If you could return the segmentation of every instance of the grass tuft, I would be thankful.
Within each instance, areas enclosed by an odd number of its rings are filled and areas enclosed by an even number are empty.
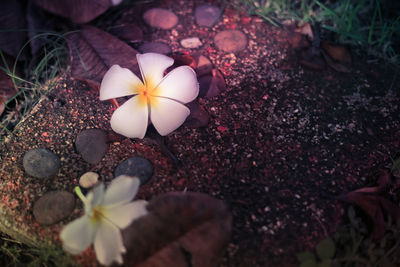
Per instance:
[[[48,93],[48,89],[52,86],[55,80],[56,76],[62,74],[67,69],[68,49],[63,35],[49,32],[45,32],[36,35],[25,43],[19,54],[15,60],[14,64],[10,65],[6,62],[4,53],[0,49],[0,59],[3,65],[0,69],[6,73],[11,79],[17,93],[6,100],[5,107],[5,111],[0,117],[0,142],[4,142],[5,138],[20,121],[28,114],[31,109],[39,100],[42,96]],[[44,43],[43,44],[40,54],[33,55],[33,60],[29,62],[18,63],[18,57],[22,54],[23,50],[28,48],[30,43],[38,40]],[[23,64],[21,74],[17,71]]]
[[[239,0],[233,5],[240,9],[245,9],[250,14],[257,15],[263,18],[270,23],[276,26],[281,26],[282,22],[287,21],[318,23],[322,26],[320,27],[334,34],[334,41],[344,44],[348,44],[361,47],[372,55],[380,57],[393,63],[399,63],[400,31],[400,9],[393,14],[393,10],[387,8],[388,2],[381,0],[344,0],[338,1],[326,0]]]
[[[49,243],[43,247],[39,248],[35,248],[29,247],[9,238],[1,233],[0,236],[0,266],[5,267],[20,267],[24,266],[31,267],[43,267],[50,266],[65,267],[80,266],[73,259],[71,256],[67,255],[59,248]]]

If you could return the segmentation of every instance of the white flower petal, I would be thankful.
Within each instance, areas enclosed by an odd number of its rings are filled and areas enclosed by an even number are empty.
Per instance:
[[[60,233],[60,237],[63,242],[63,246],[65,250],[73,254],[77,254],[86,250],[94,240],[94,235],[96,228],[90,223],[90,219],[88,216],[84,216],[79,218],[68,224],[62,229]]]
[[[141,181],[137,178],[124,175],[121,175],[114,179],[107,189],[104,198],[103,205],[105,206],[120,205],[125,204],[129,202],[133,199],[137,192]]]
[[[162,79],[164,75],[164,71],[173,64],[174,60],[171,58],[161,54],[153,53],[146,53],[144,54],[136,54],[137,58],[138,64],[140,68],[141,74],[144,80],[144,81],[151,82],[153,86],[156,86]]]
[[[134,94],[138,92],[138,89],[142,84],[141,80],[134,74],[128,69],[122,68],[118,65],[113,65],[105,74],[101,83],[100,90],[100,100],[105,100]]]
[[[142,200],[138,200],[131,203],[126,204],[110,208],[105,207],[106,211],[104,213],[108,220],[109,220],[116,225],[121,229],[123,229],[130,225],[132,221],[148,213],[146,207],[148,201]]]
[[[118,263],[122,264],[123,261],[121,253],[127,252],[123,244],[122,237],[120,231],[117,226],[114,225],[106,220],[103,220],[101,224],[99,224],[94,240],[94,247],[97,259],[101,264],[106,265],[110,265],[113,261],[117,261]]]
[[[162,135],[166,135],[170,133],[179,127],[185,120],[190,113],[190,110],[185,106],[173,100],[165,98],[156,97],[157,101],[155,101],[154,105],[151,105],[151,109],[150,114],[151,120],[158,133]]]
[[[193,69],[188,66],[183,66],[176,68],[169,72],[160,83],[155,93],[158,96],[166,97],[170,98],[175,99],[181,102],[186,103],[193,101],[198,95],[199,91],[199,85],[196,74]]]
[[[148,124],[148,108],[147,103],[141,103],[143,102],[140,98],[140,96],[134,96],[118,108],[113,114],[110,121],[112,129],[116,132],[127,137],[132,138],[143,138],[146,132]]]
[[[104,184],[102,183],[100,183],[91,191],[86,195],[86,200],[84,203],[85,214],[87,214],[91,213],[92,208],[103,201],[104,195]]]

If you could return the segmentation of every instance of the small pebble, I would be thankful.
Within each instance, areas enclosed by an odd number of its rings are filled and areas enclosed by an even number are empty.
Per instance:
[[[214,42],[217,47],[222,50],[226,52],[237,52],[245,49],[247,45],[247,40],[246,35],[242,32],[238,30],[226,30],[219,32],[214,38]]]
[[[98,183],[98,179],[99,175],[97,173],[93,172],[86,172],[80,177],[79,182],[80,186],[86,189],[90,188],[97,184]]]
[[[153,167],[149,160],[146,159],[141,157],[133,157],[125,160],[119,164],[115,170],[114,174],[115,178],[121,175],[126,175],[136,177],[138,177],[141,183],[141,184],[145,184],[152,177],[153,173]]]
[[[178,22],[178,17],[172,12],[168,10],[160,8],[153,8],[148,10],[143,14],[143,18],[146,23],[155,28],[168,29],[172,29]]]
[[[198,25],[201,26],[211,27],[216,23],[219,18],[221,14],[221,9],[216,6],[208,4],[198,6],[195,11],[195,18]]]
[[[75,142],[76,149],[85,161],[91,164],[96,164],[101,161],[107,150],[107,139],[106,135],[103,130],[97,129],[87,129],[89,130],[84,130],[78,134],[77,138]]]
[[[170,47],[167,44],[154,42],[146,42],[148,43],[144,43],[138,47],[138,51],[142,53],[146,53],[153,52],[162,54],[166,54],[165,55],[171,52],[172,51]]]
[[[40,148],[36,148],[38,149],[33,149],[26,152],[23,158],[23,166],[26,173],[34,177],[39,178],[44,178],[49,177],[55,175],[58,171],[60,167],[60,158],[50,151],[46,149]]]
[[[71,214],[74,209],[75,205],[75,200],[74,195],[69,192],[65,191],[53,191],[47,193],[38,199],[35,203],[33,209],[33,214],[37,222],[41,224],[48,225],[53,224],[65,218]]]
[[[181,43],[182,47],[190,49],[200,48],[198,47],[202,46],[202,43],[198,37],[192,37],[188,38],[182,39],[180,43]]]

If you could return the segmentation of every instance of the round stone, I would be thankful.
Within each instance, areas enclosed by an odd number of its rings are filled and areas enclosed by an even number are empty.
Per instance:
[[[103,130],[97,129],[87,129],[89,130],[84,130],[78,134],[75,144],[77,152],[80,154],[85,161],[92,164],[96,164],[100,162],[107,150],[107,139],[106,135]]]
[[[171,52],[172,51],[170,47],[167,44],[154,42],[146,42],[148,43],[144,43],[138,47],[138,51],[142,53],[149,53],[151,52],[163,54],[165,55]]]
[[[114,172],[114,176],[117,177],[121,175],[125,175],[137,177],[139,178],[141,184],[145,184],[152,177],[153,173],[153,167],[149,160],[146,159],[141,157],[133,157],[125,160],[120,163],[117,167]]]
[[[203,45],[202,44],[202,43],[198,37],[192,37],[188,38],[182,39],[180,43],[181,43],[182,47],[190,49],[198,48]]]
[[[38,149],[33,149],[26,152],[23,158],[23,166],[26,173],[34,177],[39,178],[44,178],[49,177],[55,175],[58,171],[60,167],[60,158],[50,151],[46,149],[42,148],[36,148]]]
[[[158,8],[153,8],[148,10],[143,14],[143,18],[146,23],[155,28],[168,29],[170,29],[174,27],[178,22],[178,17],[172,12],[166,9]]]
[[[218,33],[214,38],[214,42],[217,47],[222,50],[226,52],[237,52],[245,49],[247,45],[247,40],[246,35],[242,32],[238,30],[226,30]]]
[[[90,188],[97,184],[98,183],[98,179],[99,175],[97,173],[93,172],[86,172],[80,177],[79,182],[80,186],[86,189]]]
[[[33,209],[33,214],[37,222],[41,224],[48,225],[53,224],[65,218],[71,214],[74,209],[75,205],[75,200],[74,195],[69,192],[65,191],[53,191],[47,193],[38,199],[35,203]]]
[[[219,18],[221,14],[221,9],[216,6],[208,4],[198,6],[195,11],[195,18],[198,25],[201,26],[211,27],[216,23]]]

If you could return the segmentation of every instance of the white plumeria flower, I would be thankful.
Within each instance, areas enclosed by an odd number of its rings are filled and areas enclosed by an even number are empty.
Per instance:
[[[105,100],[124,96],[135,95],[118,108],[113,114],[110,121],[112,129],[116,132],[130,138],[144,138],[149,122],[149,117],[156,130],[162,135],[167,135],[179,127],[191,112],[184,104],[192,101],[198,96],[199,86],[197,79],[196,74],[192,68],[188,66],[181,66],[171,71],[164,78],[164,71],[173,64],[174,60],[162,54],[150,53],[136,55],[143,82],[134,74],[129,70],[118,65],[113,65],[107,72],[103,78],[100,88],[100,100]]]
[[[93,243],[96,256],[99,262],[104,265],[109,265],[114,261],[123,264],[122,253],[126,252],[120,231],[128,226],[137,218],[147,213],[146,206],[147,202],[143,200],[131,201],[136,194],[140,183],[138,178],[122,175],[114,179],[106,191],[104,191],[104,184],[102,183],[89,192],[85,198],[78,187],[75,188],[76,194],[80,197],[84,204],[85,214],[64,227],[60,233],[60,237],[63,242],[63,246],[65,250],[73,254],[78,254],[84,251]]]

